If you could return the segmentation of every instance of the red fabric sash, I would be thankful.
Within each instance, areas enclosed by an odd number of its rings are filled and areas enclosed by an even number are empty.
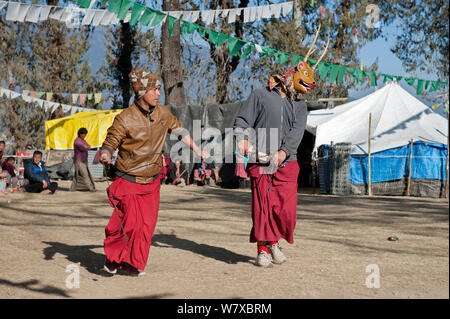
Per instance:
[[[248,166],[248,172],[251,177],[252,195],[252,216],[253,226],[250,235],[250,242],[265,241],[277,241],[282,237],[289,243],[293,244],[293,235],[296,223],[297,189],[297,182],[299,171],[299,167],[297,161],[293,161],[286,164],[284,168],[279,168],[274,175],[266,174],[261,174],[260,166],[253,164]]]
[[[153,235],[157,220],[160,196],[160,177],[148,184],[142,184],[134,183],[118,177],[114,181],[107,190],[109,200],[112,207],[116,206],[125,231],[128,237],[128,242],[124,242],[122,231],[116,212],[113,212],[105,231],[104,249],[107,260],[120,264],[124,262],[129,264],[140,271],[144,270],[147,263],[151,241]]]

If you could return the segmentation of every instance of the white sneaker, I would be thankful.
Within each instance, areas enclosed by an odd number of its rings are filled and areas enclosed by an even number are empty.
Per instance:
[[[273,262],[277,264],[281,264],[287,261],[287,259],[284,254],[283,254],[279,245],[279,243],[274,244],[276,245],[267,245],[268,248],[271,254]]]
[[[264,251],[262,251],[258,253],[256,264],[259,265],[257,266],[268,268],[273,266],[270,256]]]

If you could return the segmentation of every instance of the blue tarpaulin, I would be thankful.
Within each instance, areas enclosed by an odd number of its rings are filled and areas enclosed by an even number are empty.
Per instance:
[[[447,146],[443,144],[433,143],[425,143],[421,141],[413,142],[411,166],[411,179],[433,179],[446,181],[446,166]],[[391,149],[375,153],[371,155],[371,183],[393,181],[408,177],[409,169],[409,163],[410,145],[406,145],[401,147]],[[364,184],[368,183],[368,155],[351,155],[350,162],[350,182],[354,184]]]

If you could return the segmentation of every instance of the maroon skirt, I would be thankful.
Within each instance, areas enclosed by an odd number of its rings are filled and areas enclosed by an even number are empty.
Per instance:
[[[297,161],[293,161],[286,164],[285,167],[278,169],[275,174],[261,174],[260,166],[254,164],[248,166],[248,172],[251,177],[252,197],[252,206],[251,204],[253,226],[250,235],[250,242],[265,241],[277,241],[281,238],[285,239],[288,243],[293,243],[293,235],[297,218],[296,214],[297,198],[297,182],[299,171],[299,167]]]
[[[160,197],[160,177],[148,184],[137,184],[118,177],[114,181],[107,190],[110,203],[112,207],[116,206],[125,231],[128,237],[128,241],[124,242],[122,229],[116,212],[113,212],[105,231],[104,249],[106,257],[110,262],[114,262],[118,264],[126,263],[131,265],[140,271],[144,270],[147,263],[151,241],[157,221]]]

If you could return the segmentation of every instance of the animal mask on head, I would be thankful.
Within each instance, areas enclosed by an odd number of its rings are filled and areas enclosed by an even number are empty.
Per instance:
[[[284,76],[278,75],[271,76],[269,83],[269,89],[271,90],[277,86],[281,86],[284,91],[289,95],[292,96],[297,93],[301,93],[306,94],[309,90],[314,89],[315,85],[314,75],[314,71],[318,64],[322,59],[325,55],[329,44],[329,38],[324,51],[313,67],[311,68],[308,63],[308,59],[310,55],[314,52],[313,48],[317,39],[320,29],[320,25],[316,32],[315,37],[310,48],[303,61],[299,62],[297,66],[291,67],[285,71]]]

